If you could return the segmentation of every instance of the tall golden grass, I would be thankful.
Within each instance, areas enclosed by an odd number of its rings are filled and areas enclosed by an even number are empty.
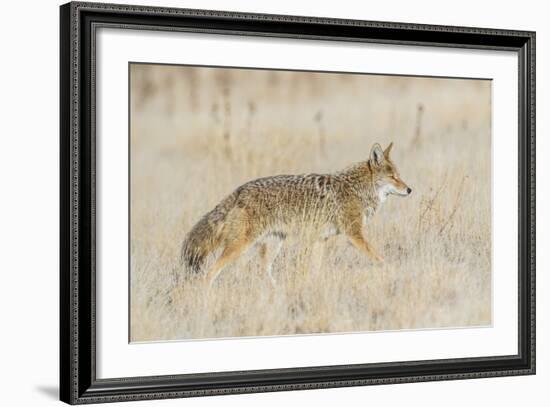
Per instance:
[[[161,340],[477,326],[491,324],[491,88],[490,81],[408,77],[186,67],[132,64],[131,68],[130,336],[132,341]],[[332,172],[367,158],[373,142],[396,143],[392,155],[404,181],[414,190],[408,198],[390,197],[365,229],[365,235],[386,261],[377,266],[340,236],[326,242],[322,261],[308,239],[288,239],[274,264],[275,287],[261,267],[256,246],[224,270],[206,297],[202,279],[178,280],[179,250],[184,237],[198,219],[240,184],[258,177],[287,173]]]

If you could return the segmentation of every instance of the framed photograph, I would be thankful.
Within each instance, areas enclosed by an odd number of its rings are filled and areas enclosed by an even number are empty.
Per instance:
[[[60,400],[74,404],[534,374],[535,370],[535,32],[504,30],[73,2],[60,7],[61,136]]]

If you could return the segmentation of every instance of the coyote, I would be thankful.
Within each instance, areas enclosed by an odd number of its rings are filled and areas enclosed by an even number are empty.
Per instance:
[[[314,230],[318,241],[323,241],[332,236],[343,233],[356,248],[365,253],[373,260],[383,262],[382,258],[364,238],[362,228],[390,194],[406,196],[413,192],[401,179],[395,165],[390,158],[393,142],[384,151],[377,142],[371,149],[369,159],[332,174],[279,175],[256,179],[243,184],[223,200],[211,211],[204,215],[186,236],[181,249],[181,262],[190,274],[202,272],[207,256],[220,248],[221,253],[205,273],[206,282],[211,285],[225,266],[236,259],[255,243],[260,243],[259,254],[272,282],[271,266],[287,236],[305,229]],[[267,240],[275,241],[268,245]]]

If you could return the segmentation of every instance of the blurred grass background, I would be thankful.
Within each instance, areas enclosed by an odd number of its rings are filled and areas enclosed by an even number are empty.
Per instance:
[[[131,64],[131,200],[130,333],[132,341],[431,328],[477,326],[491,324],[491,81],[454,79]],[[340,236],[328,242],[322,266],[313,273],[308,248],[294,241],[284,246],[273,268],[278,283],[274,289],[260,266],[255,248],[223,271],[206,301],[200,280],[174,285],[174,273],[178,272],[179,248],[185,235],[199,218],[239,185],[254,178],[285,173],[334,172],[355,162],[366,160],[373,142],[385,146],[394,140],[392,156],[404,181],[414,190],[409,198],[390,197],[364,232],[386,261],[381,265],[374,265]]]

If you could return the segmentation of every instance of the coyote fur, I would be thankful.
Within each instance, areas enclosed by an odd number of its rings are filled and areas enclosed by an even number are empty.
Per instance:
[[[225,266],[236,259],[255,243],[260,243],[259,254],[272,282],[271,266],[288,234],[297,234],[305,229],[314,231],[320,242],[331,236],[343,233],[355,247],[376,261],[383,262],[382,258],[365,238],[363,234],[363,227],[390,194],[405,196],[410,194],[411,190],[401,179],[396,167],[390,158],[393,142],[383,151],[378,143],[372,147],[369,158],[338,172],[326,174],[278,175],[253,180],[242,185],[224,199],[212,210],[203,216],[187,235],[181,247],[181,262],[188,274],[202,272],[207,257],[219,249],[221,254],[205,272],[206,281],[211,285]],[[267,240],[273,241],[268,246]]]

